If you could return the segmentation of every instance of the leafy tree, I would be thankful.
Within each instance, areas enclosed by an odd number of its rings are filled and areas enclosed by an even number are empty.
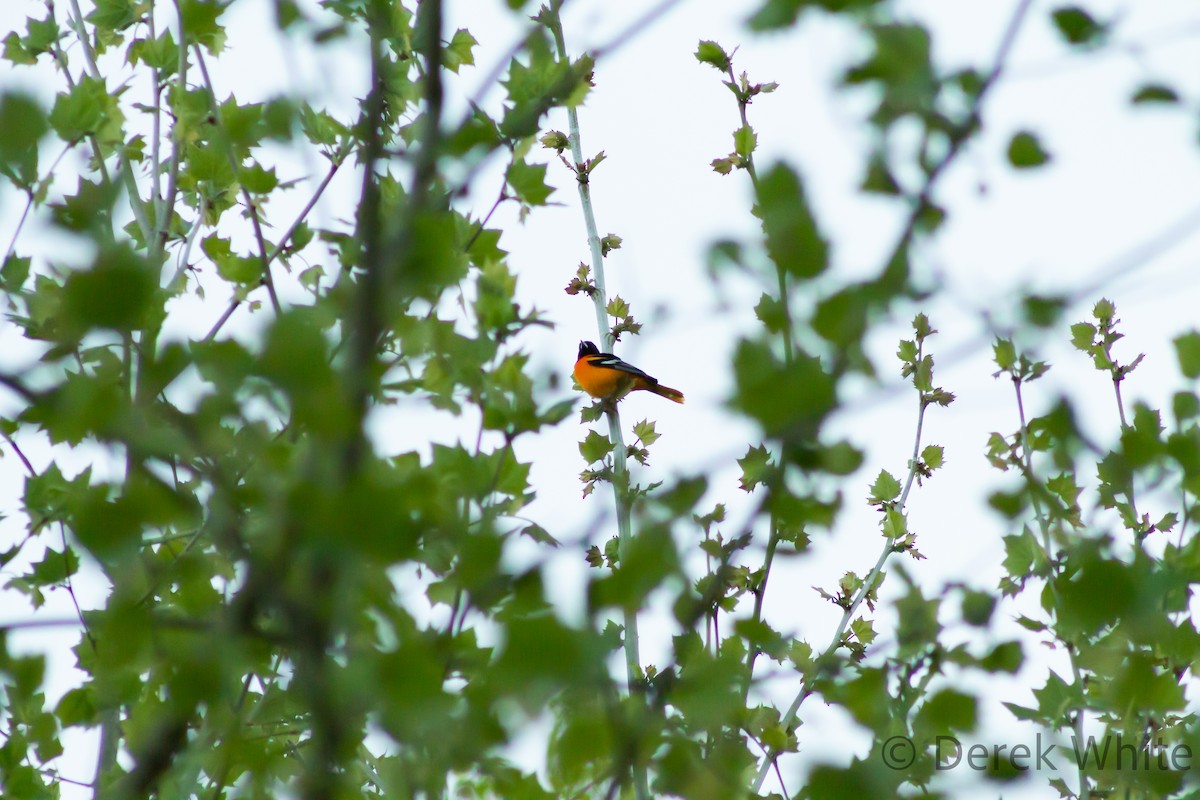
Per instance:
[[[934,62],[930,30],[883,2],[764,1],[748,17],[752,32],[783,31],[819,14],[853,26],[865,48],[841,78],[847,91],[868,90],[873,150],[863,167],[862,190],[900,207],[903,221],[877,267],[851,278],[832,268],[831,242],[797,167],[759,161],[760,142],[783,134],[753,126],[754,102],[771,103],[778,84],[739,72],[737,52],[705,39],[693,54],[732,94],[732,149],[710,168],[748,186],[761,233],[712,245],[714,280],[758,283],[757,325],[732,348],[730,409],[762,435],[745,447],[737,490],[712,483],[706,470],[640,483],[659,433],[651,419],[628,424],[613,401],[581,408],[584,503],[614,503],[615,532],[578,556],[590,565],[585,619],[572,621],[553,601],[539,564],[513,566],[522,538],[549,551],[566,536],[527,517],[536,491],[517,446],[572,419],[576,401],[550,402],[525,347],[530,329],[556,322],[522,303],[493,212],[506,203],[538,215],[558,182],[576,187],[589,247],[562,270],[567,293],[592,306],[603,347],[644,331],[630,304],[608,286],[604,261],[623,241],[602,231],[590,188],[603,178],[604,151],[584,151],[578,110],[604,66],[603,52],[573,56],[558,0],[535,10],[509,2],[524,34],[498,80],[506,98],[496,114],[461,96],[457,73],[474,65],[476,37],[449,24],[440,0],[276,0],[272,35],[300,38],[316,55],[351,41],[367,52],[369,89],[350,115],[297,93],[248,102],[213,81],[235,5],[231,0],[97,0],[86,10],[72,0],[6,34],[3,56],[14,67],[54,71],[53,104],[13,85],[0,94],[0,171],[24,207],[0,269],[0,290],[29,365],[7,361],[0,382],[10,397],[0,435],[26,471],[17,541],[0,555],[12,591],[37,610],[61,586],[75,602],[80,682],[52,704],[46,700],[46,657],[9,646],[12,632],[49,623],[37,617],[0,627],[0,780],[5,798],[58,797],[70,730],[91,731],[99,746],[89,793],[102,797],[602,797],[907,796],[940,791],[941,739],[977,733],[988,695],[971,687],[999,675],[1030,677],[1033,701],[1004,703],[1013,718],[1076,744],[1077,769],[1044,778],[1065,797],[1175,796],[1187,790],[1190,765],[1160,757],[1200,743],[1186,696],[1200,644],[1190,604],[1198,548],[1191,534],[1200,482],[1200,399],[1185,385],[1173,397],[1169,430],[1158,409],[1124,400],[1123,387],[1142,359],[1122,356],[1115,304],[1101,299],[1068,336],[1115,390],[1114,433],[1098,444],[1077,425],[1076,398],[1061,398],[1041,417],[1025,410],[1048,366],[1035,352],[1070,307],[1070,297],[1019,297],[1026,334],[995,340],[996,376],[1012,382],[1017,427],[991,434],[985,455],[1009,482],[988,499],[1010,528],[999,588],[961,580],[936,593],[919,579],[923,554],[908,515],[919,489],[964,445],[927,441],[927,415],[954,413],[955,393],[934,369],[935,327],[919,310],[895,352],[915,404],[910,457],[862,482],[863,445],[830,432],[854,387],[886,373],[869,338],[933,292],[913,266],[947,219],[938,186],[976,137],[1032,3],[1018,1],[989,64],[946,71]],[[773,568],[835,527],[847,497],[864,496],[879,518],[880,545],[816,589],[837,611],[837,624],[807,643],[765,605]],[[871,752],[834,765],[804,760],[797,733],[817,696],[871,735]],[[429,438],[410,452],[388,453],[371,429],[386,407],[452,420],[470,433],[452,445]],[[1049,19],[1068,47],[1097,54],[1112,28],[1078,7],[1055,8]],[[1006,149],[1013,170],[1035,170],[1053,160],[1034,130],[1018,130]],[[676,630],[661,665],[642,658],[640,619],[667,614]],[[538,721],[549,722],[539,769],[521,765],[513,748]],[[1183,379],[1200,377],[1200,333],[1174,340]],[[464,201],[498,162],[504,185],[489,208]],[[321,216],[332,183],[350,172],[356,205]],[[1026,770],[1013,753],[986,759],[986,779],[1007,782]],[[1137,89],[1135,104],[1178,104],[1179,92],[1160,81]],[[46,227],[63,253],[34,257],[32,220]],[[1024,640],[996,634],[998,607],[1017,613]],[[1055,652],[1054,667],[1021,671],[1035,642]],[[793,699],[780,705],[762,684],[782,670]],[[1114,742],[1147,767],[1130,770],[1100,750]],[[96,607],[77,601],[83,580],[107,587]],[[291,178],[296,162],[321,165],[311,183]]]

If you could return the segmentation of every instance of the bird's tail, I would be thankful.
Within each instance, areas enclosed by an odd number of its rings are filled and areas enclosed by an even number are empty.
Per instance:
[[[684,404],[684,397],[683,393],[676,389],[659,384],[646,385],[645,389],[674,402]]]

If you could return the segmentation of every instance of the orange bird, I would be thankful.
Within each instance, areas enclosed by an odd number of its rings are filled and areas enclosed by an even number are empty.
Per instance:
[[[676,389],[661,385],[654,377],[608,353],[601,353],[593,342],[581,341],[573,373],[578,384],[592,397],[614,402],[618,401],[631,392],[638,390],[648,391],[680,404],[684,403],[684,394]]]

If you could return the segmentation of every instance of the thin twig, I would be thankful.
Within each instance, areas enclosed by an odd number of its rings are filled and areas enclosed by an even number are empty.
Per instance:
[[[301,223],[305,220],[325,191],[336,174],[344,160],[345,155],[343,151],[333,160],[329,169],[302,210],[298,214],[284,234],[268,254],[267,265],[273,263],[280,255]],[[242,302],[235,297],[226,308],[221,316],[205,336],[203,341],[211,341],[217,334]]]
[[[891,538],[886,538],[877,560],[846,606],[834,634],[829,643],[815,660],[815,669],[819,669],[842,645],[845,632],[861,603],[874,592],[881,577],[883,567],[892,553],[897,552],[896,541]],[[903,510],[916,480],[919,470],[924,418],[931,401],[926,391],[918,388],[918,412],[912,452],[904,486],[896,502],[896,510]],[[781,726],[789,727],[796,721],[801,705],[814,690],[811,673],[803,678],[801,688],[781,721]],[[754,792],[758,791],[772,766],[782,751],[773,749],[769,758],[761,765],[752,788]],[[918,345],[916,360],[920,361],[923,356],[923,342]]]
[[[592,296],[599,335],[605,346],[605,351],[611,352],[614,338],[607,323],[605,279],[603,253],[590,194],[590,174],[585,168],[577,110],[572,106],[567,106],[569,133],[568,139],[577,179],[576,184],[580,200],[592,261],[592,272],[596,291]],[[613,450],[613,489],[618,528],[619,554],[621,569],[627,568],[632,541],[630,480],[619,412],[615,402],[607,404],[606,411]],[[625,653],[627,690],[632,696],[643,675],[640,660],[637,609],[624,610],[624,627],[623,648]],[[550,2],[547,22],[554,39],[559,58],[565,61],[569,60],[560,15],[562,0]],[[650,795],[646,768],[635,761],[630,763],[637,800],[648,800]]]
[[[257,204],[246,187],[244,181],[238,180],[242,198],[247,208],[260,258],[262,270],[262,283],[266,286],[271,303],[276,315],[282,314],[282,309],[273,280],[268,253]],[[242,166],[227,131],[223,127],[214,87],[207,70],[206,63],[199,44],[194,44],[193,51],[207,91],[213,124],[221,130],[226,146],[226,154],[235,177],[241,172]]]

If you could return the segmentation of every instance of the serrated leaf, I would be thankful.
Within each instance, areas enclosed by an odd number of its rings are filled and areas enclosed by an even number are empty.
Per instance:
[[[626,318],[630,316],[630,306],[618,295],[608,302],[606,309],[608,315],[621,319]]]
[[[748,159],[755,150],[757,145],[757,136],[753,129],[749,126],[743,126],[734,132],[734,151],[740,156]]]
[[[740,488],[744,491],[750,492],[760,483],[766,479],[771,465],[771,457],[765,446],[751,447],[743,457],[736,460],[742,471],[740,482]]]
[[[901,490],[901,483],[886,470],[881,470],[870,490],[867,503],[874,505],[890,502],[899,497]]]
[[[655,423],[647,420],[643,420],[633,426],[634,435],[641,441],[644,446],[648,446],[654,443],[661,436],[655,432]]]
[[[701,40],[694,57],[701,63],[708,64],[724,73],[730,69],[730,57],[715,41]]]
[[[532,206],[544,206],[554,189],[545,183],[547,164],[528,164],[519,159],[511,164],[506,174],[506,179],[516,196],[522,203]]]
[[[1089,352],[1092,346],[1097,330],[1095,326],[1089,323],[1083,322],[1071,325],[1071,338],[1073,346],[1079,350],[1085,352]]]
[[[1016,352],[1015,347],[1011,341],[1006,339],[997,339],[993,345],[994,361],[1002,372],[1006,372],[1012,370],[1016,364]]]
[[[478,43],[476,39],[466,29],[460,28],[455,33],[448,44],[444,48],[442,54],[442,64],[451,71],[457,73],[462,65],[475,65],[473,50]]]
[[[943,466],[944,448],[938,445],[929,445],[922,450],[921,455],[921,459],[931,470],[935,470]]]
[[[614,444],[605,436],[593,430],[589,432],[584,441],[579,443],[579,451],[588,464],[599,462],[614,449]]]

